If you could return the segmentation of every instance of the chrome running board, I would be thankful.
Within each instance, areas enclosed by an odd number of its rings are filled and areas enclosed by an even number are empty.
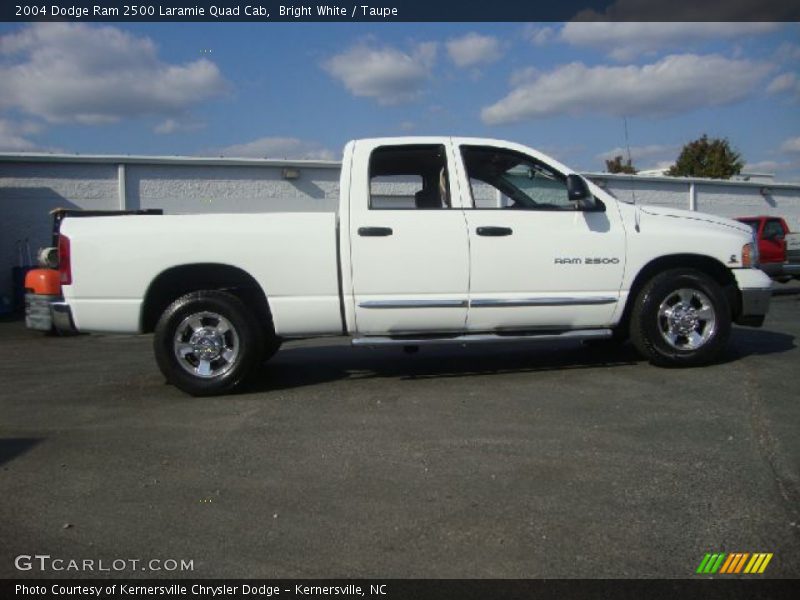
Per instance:
[[[429,345],[452,344],[494,343],[529,341],[581,340],[610,338],[612,334],[612,329],[585,329],[554,332],[550,331],[533,332],[486,333],[425,336],[400,335],[396,336],[362,336],[353,338],[351,342],[353,346],[418,346]]]

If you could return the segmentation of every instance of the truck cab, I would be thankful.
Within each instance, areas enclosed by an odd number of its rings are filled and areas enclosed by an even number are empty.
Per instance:
[[[421,138],[412,143],[388,140],[359,141],[348,147],[350,179],[348,219],[341,229],[352,263],[344,286],[353,289],[347,303],[348,328],[362,336],[432,332],[494,332],[530,330],[568,330],[609,327],[619,304],[625,264],[626,232],[615,201],[611,208],[589,191],[588,183],[570,170],[528,149],[489,140]]]

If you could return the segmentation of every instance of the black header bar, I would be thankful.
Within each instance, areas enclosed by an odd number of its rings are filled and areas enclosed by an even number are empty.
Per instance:
[[[795,598],[796,581],[789,580],[739,579],[697,579],[679,580],[599,580],[583,579],[561,580],[478,580],[393,579],[295,580],[222,580],[216,579],[182,580],[122,579],[0,580],[0,596],[9,600],[57,598],[63,600],[95,598],[105,600],[140,600],[144,598],[169,598],[179,600],[229,600],[243,598],[258,600],[312,598],[316,600],[331,598],[342,600],[417,600],[436,599],[459,600],[538,600],[625,599],[714,600],[762,599],[778,600]]]
[[[547,22],[577,20],[620,21],[774,21],[800,21],[800,3],[794,0],[676,0],[495,0],[334,0],[330,2],[253,0],[236,1],[222,0],[10,0],[0,3],[0,21],[9,22],[49,21],[126,22],[368,22]]]

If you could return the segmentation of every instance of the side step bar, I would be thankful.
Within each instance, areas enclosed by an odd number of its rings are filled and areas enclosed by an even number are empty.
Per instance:
[[[493,333],[459,334],[451,336],[425,337],[401,336],[392,337],[376,336],[365,336],[352,338],[352,346],[376,347],[381,346],[415,346],[449,344],[496,343],[526,341],[581,340],[610,338],[612,334],[612,329],[586,329],[555,332],[538,332],[499,334]]]

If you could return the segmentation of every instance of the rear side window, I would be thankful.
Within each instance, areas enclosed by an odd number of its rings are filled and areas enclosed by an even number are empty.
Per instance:
[[[446,153],[444,145],[403,145],[401,146],[385,146],[375,149],[370,157],[369,173],[370,181],[370,209],[385,210],[447,209],[451,207],[449,182]]]

